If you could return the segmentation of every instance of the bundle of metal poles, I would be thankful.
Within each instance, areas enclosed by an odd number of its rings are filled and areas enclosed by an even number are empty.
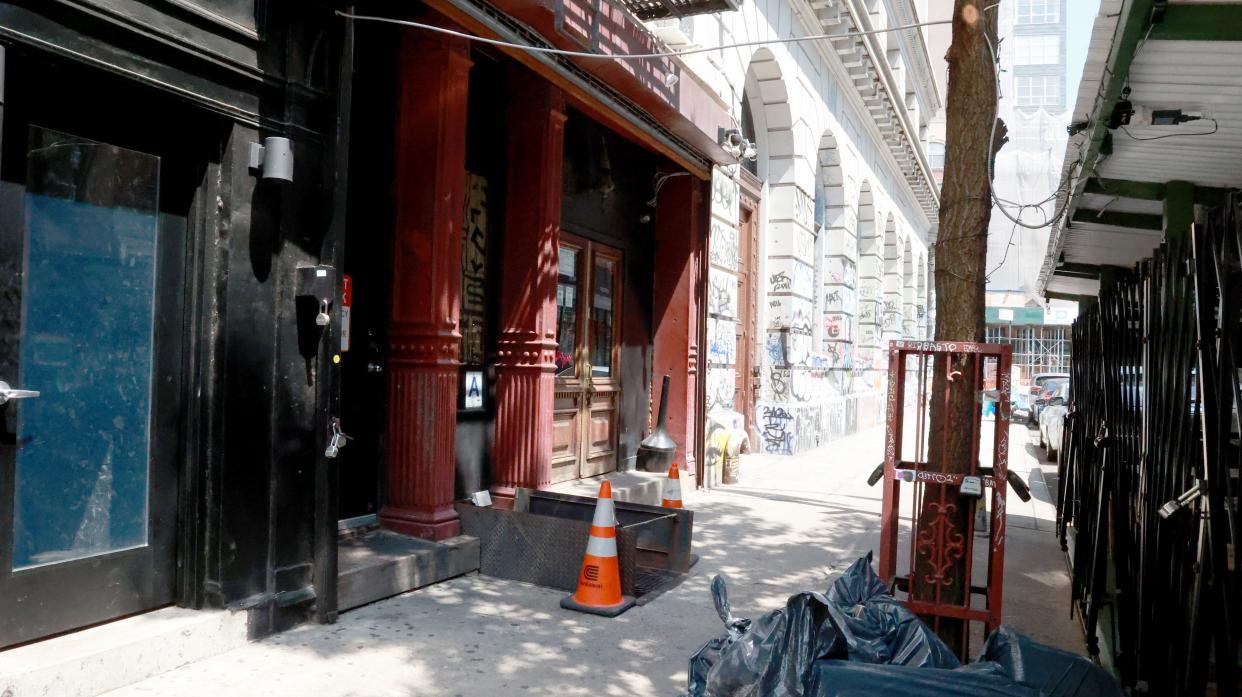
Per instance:
[[[1061,451],[1057,531],[1072,567],[1072,597],[1087,634],[1089,651],[1097,656],[1102,632],[1122,681],[1136,695],[1238,695],[1238,621],[1242,613],[1234,551],[1238,536],[1239,409],[1242,393],[1242,197],[1234,193],[1219,208],[1201,210],[1201,222],[1184,235],[1169,235],[1154,255],[1131,272],[1103,272],[1098,301],[1082,311],[1074,325],[1071,397]]]

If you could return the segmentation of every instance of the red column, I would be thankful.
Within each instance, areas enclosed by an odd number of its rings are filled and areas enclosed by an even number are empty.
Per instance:
[[[501,322],[496,369],[497,416],[493,458],[493,493],[499,502],[512,501],[515,487],[539,488],[550,483],[555,369],[557,264],[562,192],[563,132],[566,116],[562,92],[523,68],[511,71],[509,84],[507,209],[504,233]]]
[[[699,294],[705,284],[701,277],[701,260],[707,234],[707,213],[704,209],[704,183],[691,176],[669,178],[658,192],[655,239],[655,277],[653,293],[654,356],[653,361],[653,400],[659,400],[658,391],[664,374],[671,376],[667,431],[678,445],[677,460],[682,470],[695,471],[695,424],[701,416],[697,412],[700,304]]]
[[[406,30],[401,38],[394,194],[396,211],[393,256],[392,305],[390,315],[387,491],[380,518],[385,526],[399,532],[436,540],[458,535],[461,527],[453,507],[455,476],[455,437],[460,339],[461,226],[463,216],[468,73],[471,64],[467,41]]]

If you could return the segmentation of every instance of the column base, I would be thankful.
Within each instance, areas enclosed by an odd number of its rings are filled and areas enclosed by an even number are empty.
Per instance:
[[[448,508],[431,511],[423,511],[385,506],[380,513],[380,520],[383,527],[398,533],[429,540],[438,541],[457,536],[461,534],[460,521],[451,504]]]
[[[516,487],[494,486],[489,489],[494,507],[506,510],[513,510],[515,504],[516,492]]]

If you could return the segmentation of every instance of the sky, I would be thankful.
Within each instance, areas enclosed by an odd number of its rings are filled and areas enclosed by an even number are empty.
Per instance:
[[[1066,4],[1067,36],[1066,40],[1067,102],[1072,108],[1075,104],[1083,66],[1089,46],[1091,32],[1098,9],[1100,0],[1070,0]]]

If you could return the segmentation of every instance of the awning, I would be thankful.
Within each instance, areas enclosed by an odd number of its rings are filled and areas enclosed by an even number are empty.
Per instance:
[[[1052,233],[1040,277],[1040,288],[1047,297],[1096,295],[1100,276],[1110,267],[1128,268],[1150,256],[1164,239],[1171,182],[1188,182],[1194,189],[1175,183],[1173,188],[1189,193],[1195,203],[1215,203],[1226,189],[1242,186],[1242,69],[1242,1],[1206,3],[1187,0],[1164,3],[1151,0],[1102,0],[1094,27],[1073,119],[1080,131],[1069,140],[1062,180],[1070,182],[1058,203],[1069,206],[1069,213]],[[1202,118],[1175,125],[1141,125],[1145,110],[1175,110]],[[1109,128],[1109,119],[1119,101],[1129,101],[1136,112],[1131,126]]]

